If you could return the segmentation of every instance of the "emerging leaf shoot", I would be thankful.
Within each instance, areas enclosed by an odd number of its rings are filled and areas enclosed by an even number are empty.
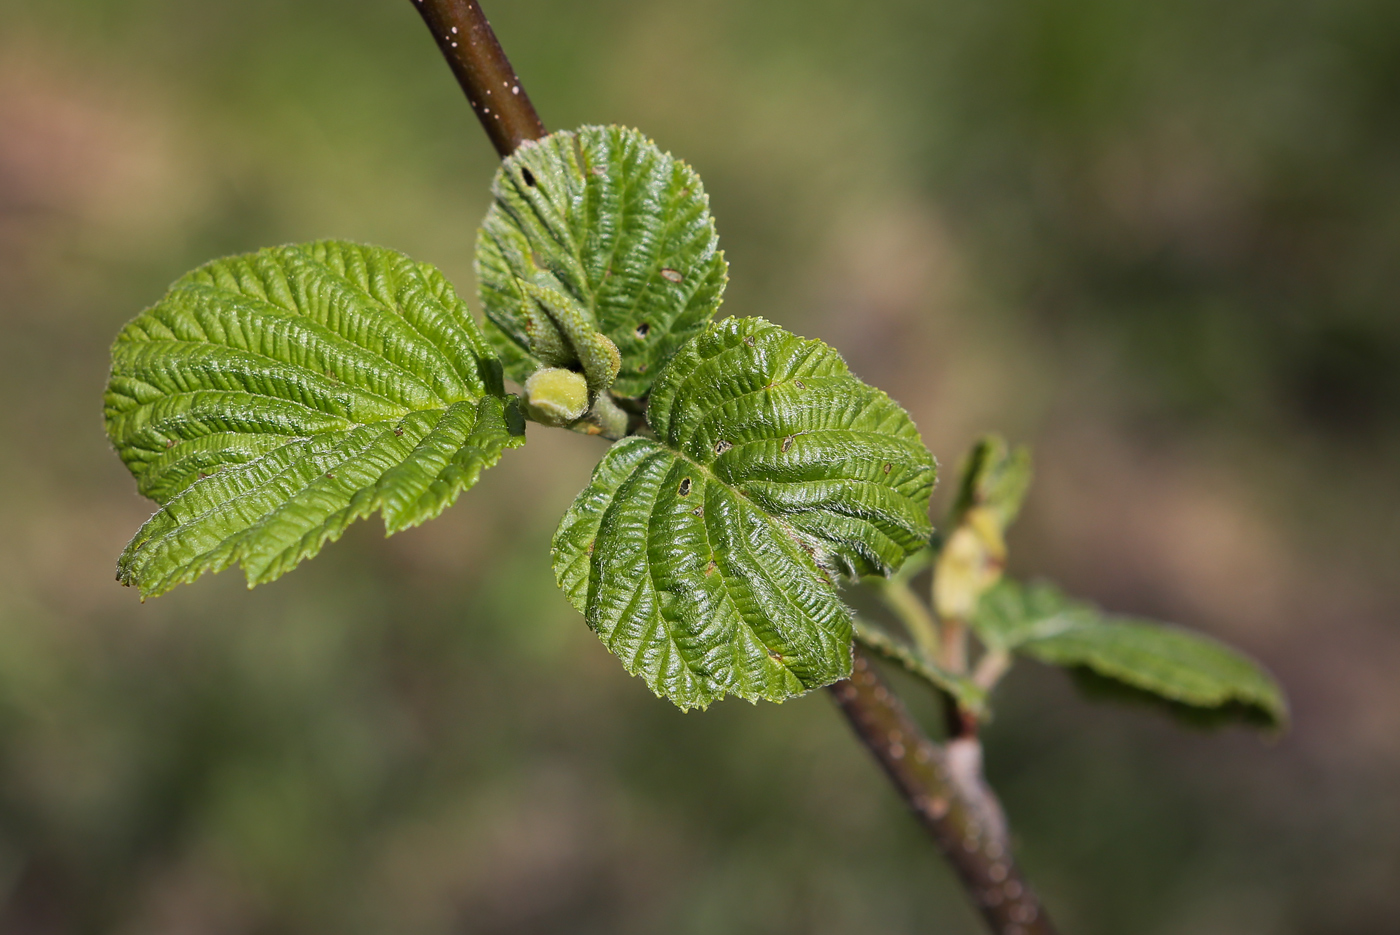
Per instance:
[[[935,573],[934,600],[937,613],[945,619],[966,620],[974,614],[981,595],[999,580],[1006,561],[1005,531],[1015,519],[1031,478],[1030,452],[1023,446],[1011,451],[1000,436],[990,435],[979,440],[964,463],[957,494],[949,519],[950,533],[939,555]]]

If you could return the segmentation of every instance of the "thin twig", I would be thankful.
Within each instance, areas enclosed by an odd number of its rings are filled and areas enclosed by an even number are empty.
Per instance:
[[[1004,650],[994,649],[986,652],[979,660],[972,674],[972,681],[979,687],[986,691],[990,691],[995,686],[1010,667],[1012,662],[1010,654]]]
[[[945,669],[960,674],[965,673],[967,668],[967,623],[958,617],[944,616],[941,619],[941,630],[939,634],[939,662]]]
[[[476,0],[413,0],[491,141],[503,159],[525,141],[539,139],[546,134],[544,126]]]
[[[928,830],[954,868],[995,935],[1054,935],[1055,931],[1033,891],[1022,876],[1011,854],[1008,830],[1001,805],[982,777],[981,746],[975,734],[957,737],[943,748],[930,741],[884,682],[862,650],[857,647],[852,678],[834,684],[830,690],[861,741],[876,758],[911,809]]]

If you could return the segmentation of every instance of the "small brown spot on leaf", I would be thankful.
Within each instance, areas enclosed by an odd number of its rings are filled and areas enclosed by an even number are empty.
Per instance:
[[[686,477],[681,480],[678,490],[679,496],[688,496],[692,488],[692,480],[690,477]]]
[[[662,277],[674,283],[679,283],[683,281],[684,277],[682,273],[674,269],[668,268],[662,268],[660,272]]]
[[[799,389],[806,389],[805,384],[800,380],[795,380],[794,382],[795,386]]]
[[[794,440],[794,436],[789,435],[784,437],[781,447],[781,451],[785,453],[792,447]]]
[[[596,539],[591,539],[588,543],[586,550],[586,554],[590,555],[593,554],[596,542]]]
[[[402,436],[404,433],[404,428],[401,426],[394,428],[394,436]]]
[[[640,374],[646,373],[650,365],[644,361],[643,363],[639,364],[636,371]]]
[[[708,562],[704,575],[708,576],[714,573],[717,569],[717,564],[713,559]]]
[[[722,439],[715,444],[714,451],[716,455],[721,455],[732,448],[734,447],[729,441]]]
[[[745,344],[750,347],[755,347],[755,341],[752,335],[748,335],[743,338]]]
[[[328,472],[324,475],[328,478],[332,478],[332,480],[335,476],[336,475],[332,472]]]
[[[883,466],[883,473],[887,475],[891,472],[892,468],[892,464],[887,462]]]
[[[696,516],[703,516],[704,512],[703,507],[698,507],[692,510],[692,514]]]
[[[780,664],[784,663],[784,657],[780,654],[774,651],[769,650],[768,654],[771,659]]]
[[[205,479],[211,475],[204,472],[198,472],[197,477],[200,481],[201,480]]]
[[[592,166],[590,172],[594,175],[600,177],[606,177],[606,170],[601,166]]]
[[[176,443],[175,439],[167,439],[164,447],[167,449],[173,448]]]

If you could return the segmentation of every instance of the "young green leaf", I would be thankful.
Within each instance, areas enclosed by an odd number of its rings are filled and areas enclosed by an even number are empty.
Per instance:
[[[988,512],[996,527],[1004,533],[1017,516],[1031,479],[1031,454],[1026,446],[1009,447],[1004,439],[997,435],[986,435],[979,439],[965,459],[961,470],[958,489],[949,518],[949,526],[963,522],[969,511],[980,508]]]
[[[1023,446],[1010,450],[1003,439],[994,434],[980,439],[964,460],[957,493],[948,521],[949,534],[938,555],[934,581],[934,605],[939,615],[946,620],[965,620],[974,613],[979,598],[1000,579],[1006,560],[1005,531],[1015,519],[1031,479],[1030,450]]]
[[[616,127],[584,127],[522,144],[502,165],[491,187],[495,198],[478,237],[476,266],[488,335],[501,354],[511,377],[521,382],[542,365],[561,366],[541,359],[553,337],[532,320],[525,284],[561,292],[580,305],[621,353],[621,370],[611,391],[622,397],[640,397],[647,392],[660,367],[683,342],[704,328],[719,306],[728,274],[700,179],[689,166],[665,153],[638,131]]]
[[[1012,650],[1052,665],[1090,670],[1098,676],[1177,704],[1281,725],[1288,719],[1286,702],[1276,682],[1263,668],[1240,653],[1212,639],[1178,628],[1143,620],[1106,616],[1088,604],[1071,601],[1051,585],[1039,583],[1028,586],[1006,579],[982,598],[973,624],[982,640],[993,649]]]
[[[851,618],[837,594],[833,574],[888,573],[924,544],[930,532],[926,506],[935,478],[935,464],[906,413],[884,394],[854,378],[836,352],[817,341],[802,340],[761,319],[731,319],[712,325],[677,352],[656,381],[647,410],[656,439],[631,437],[612,447],[564,518],[553,542],[556,579],[609,649],[656,692],[684,708],[701,707],[726,694],[778,701],[843,678],[851,668]]]
[[[113,367],[105,399],[106,431],[143,492],[164,506],[139,531],[119,560],[118,577],[149,596],[239,562],[251,585],[275,579],[340,535],[351,522],[381,509],[389,534],[437,516],[505,451],[523,443],[523,423],[515,398],[504,394],[500,365],[452,287],[436,269],[385,249],[334,241],[274,248],[211,262],[177,281],[162,300],[124,327],[113,346]]]

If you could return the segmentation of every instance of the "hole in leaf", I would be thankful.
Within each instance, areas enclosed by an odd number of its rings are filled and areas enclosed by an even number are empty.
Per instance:
[[[671,282],[675,283],[679,283],[683,281],[684,277],[682,273],[674,269],[668,268],[662,268],[660,271],[661,276]]]
[[[527,168],[522,167],[522,176],[527,186],[534,187],[537,185],[536,180],[532,172]]]
[[[678,490],[679,496],[688,496],[692,487],[692,479],[686,476],[680,483]]]
[[[648,335],[651,328],[650,324],[646,322],[640,322],[635,329],[635,333],[638,338],[644,338]]]
[[[734,445],[726,440],[721,439],[716,444],[714,448],[715,454],[720,455],[731,449]]]

